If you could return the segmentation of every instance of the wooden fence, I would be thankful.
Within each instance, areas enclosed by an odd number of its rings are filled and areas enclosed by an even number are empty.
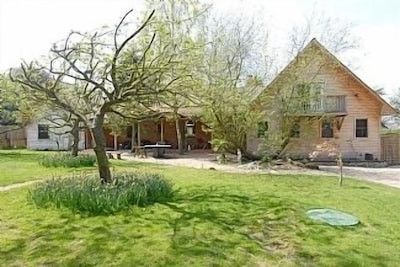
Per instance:
[[[400,133],[386,133],[381,135],[381,152],[382,160],[386,161],[388,164],[393,165],[400,165]]]

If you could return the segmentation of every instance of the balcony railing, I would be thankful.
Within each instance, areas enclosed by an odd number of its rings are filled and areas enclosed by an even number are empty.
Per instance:
[[[290,111],[296,114],[314,114],[337,113],[346,113],[346,99],[344,95],[339,96],[327,96],[321,97],[320,101],[315,100],[313,101],[306,101],[297,99],[293,99],[293,104]]]

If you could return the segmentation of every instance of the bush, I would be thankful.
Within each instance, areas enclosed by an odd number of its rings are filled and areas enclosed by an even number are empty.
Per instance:
[[[46,155],[41,156],[39,159],[39,164],[46,167],[90,167],[95,165],[96,161],[96,157],[93,155],[79,155],[75,157],[69,154],[65,153],[60,153],[56,154],[50,153],[46,153]]]
[[[113,183],[109,184],[102,184],[98,176],[86,174],[77,175],[61,178],[53,178],[37,184],[33,190],[29,191],[29,198],[38,207],[46,207],[67,208],[71,210],[75,213],[82,213],[90,215],[103,215],[114,214],[120,211],[129,209],[134,205],[142,207],[156,203],[164,203],[173,199],[175,193],[171,183],[158,174],[134,173],[115,173]]]

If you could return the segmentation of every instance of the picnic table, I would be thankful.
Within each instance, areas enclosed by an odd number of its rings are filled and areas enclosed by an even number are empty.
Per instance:
[[[168,144],[155,144],[151,145],[146,145],[145,144],[144,149],[153,149],[153,156],[156,158],[162,158],[165,153],[165,149],[167,148],[171,148],[172,146]]]

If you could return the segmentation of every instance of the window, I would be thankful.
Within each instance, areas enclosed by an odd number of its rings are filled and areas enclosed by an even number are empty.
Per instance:
[[[318,82],[310,82],[312,83],[299,84],[295,86],[295,95],[297,99],[295,99],[296,102],[299,106],[301,111],[320,111],[321,107],[322,95],[325,85],[324,83]]]
[[[334,134],[333,125],[333,123],[331,119],[326,119],[321,122],[321,137],[324,138],[333,138]]]
[[[43,124],[39,124],[38,127],[38,139],[49,139],[49,130],[48,125]]]
[[[356,119],[356,137],[359,137],[364,138],[368,137],[368,120],[366,119]]]
[[[191,120],[190,120],[186,122],[186,136],[194,136],[195,132],[194,131],[195,125],[193,121]]]
[[[295,138],[301,137],[300,136],[300,120],[295,120],[292,124],[291,128],[290,129],[290,137]]]
[[[257,137],[260,138],[266,137],[266,134],[268,130],[268,122],[266,121],[262,122],[259,122],[258,125]]]

